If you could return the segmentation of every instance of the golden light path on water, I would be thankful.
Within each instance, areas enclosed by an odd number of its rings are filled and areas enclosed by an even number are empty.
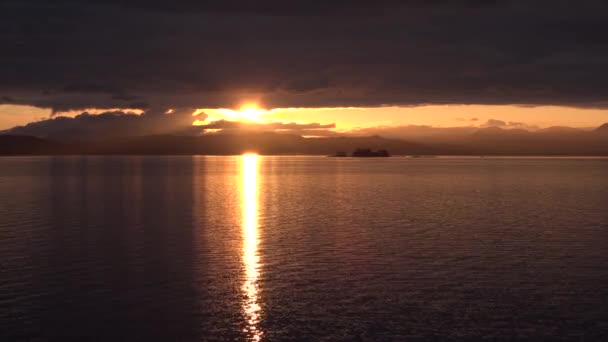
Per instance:
[[[259,158],[257,154],[246,154],[241,157],[241,174],[242,214],[243,254],[243,261],[245,268],[245,280],[242,288],[246,297],[243,305],[243,309],[247,319],[247,329],[253,341],[259,341],[262,337],[263,332],[259,329],[260,311],[258,288],[259,268],[258,243],[258,167]]]

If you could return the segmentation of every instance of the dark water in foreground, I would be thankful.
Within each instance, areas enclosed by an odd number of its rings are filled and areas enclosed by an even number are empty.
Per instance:
[[[608,340],[608,159],[408,159],[358,160],[314,157],[25,157],[0,159],[0,340],[194,341],[199,340],[380,340],[451,339]]]

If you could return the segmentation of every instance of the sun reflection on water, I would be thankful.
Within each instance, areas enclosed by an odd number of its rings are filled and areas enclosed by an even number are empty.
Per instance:
[[[254,154],[244,154],[241,160],[242,167],[241,172],[242,216],[243,246],[243,261],[245,269],[245,280],[242,288],[245,295],[245,301],[243,305],[243,309],[247,319],[247,330],[252,340],[257,341],[261,340],[262,332],[258,326],[260,318],[260,308],[258,296],[259,261],[258,250],[258,163],[259,157]]]

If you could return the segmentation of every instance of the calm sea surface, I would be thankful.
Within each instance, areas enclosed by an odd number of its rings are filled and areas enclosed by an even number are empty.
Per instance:
[[[0,158],[0,340],[102,341],[297,340],[402,340],[486,338],[508,340],[608,340],[608,159],[500,158],[412,158],[362,159],[311,157],[194,157],[33,157]]]

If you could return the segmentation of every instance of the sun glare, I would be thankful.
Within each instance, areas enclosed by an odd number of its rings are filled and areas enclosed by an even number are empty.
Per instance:
[[[260,108],[256,103],[245,103],[240,107],[238,111],[238,115],[244,119],[252,121],[259,121],[265,112],[265,110]]]
[[[260,258],[258,254],[259,235],[258,230],[258,170],[259,156],[253,153],[245,153],[241,159],[241,167],[242,220],[243,242],[243,261],[245,269],[245,279],[242,287],[245,297],[245,301],[243,304],[243,309],[247,319],[247,325],[246,330],[251,336],[253,341],[260,341],[262,332],[259,326],[261,308],[259,304],[259,286],[258,281],[260,273]]]

